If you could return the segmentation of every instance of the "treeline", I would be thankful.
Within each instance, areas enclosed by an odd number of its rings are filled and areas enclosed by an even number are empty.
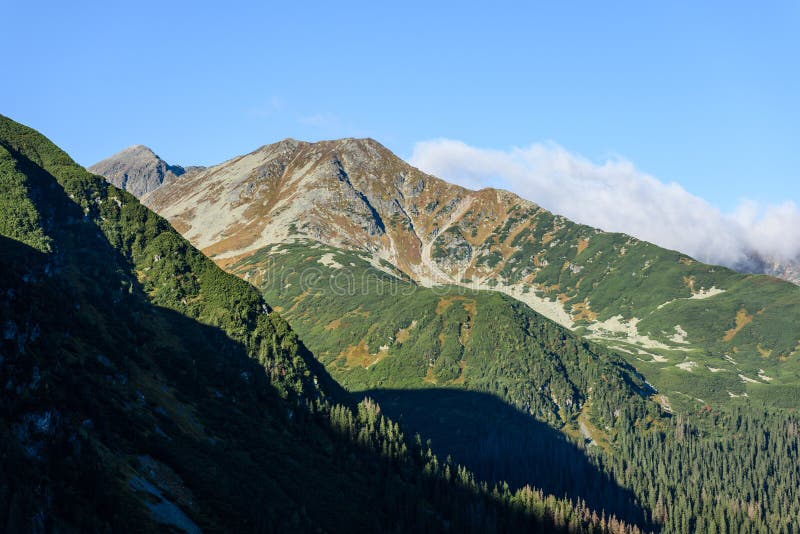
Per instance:
[[[605,470],[623,485],[631,488],[651,512],[653,520],[663,525],[666,532],[756,532],[787,533],[796,532],[800,523],[800,476],[798,418],[794,413],[763,410],[750,406],[719,410],[706,407],[690,415],[677,415],[667,420],[663,427],[642,431],[628,412],[621,415],[614,453],[601,456]]]
[[[413,519],[400,530],[415,529],[427,522],[417,514],[437,514],[436,510],[450,510],[446,527],[454,532],[495,532],[540,531],[639,533],[640,529],[602,511],[591,510],[582,499],[574,501],[549,495],[528,485],[513,491],[507,482],[492,484],[480,480],[468,469],[453,462],[451,458],[442,461],[422,440],[418,434],[410,442],[406,440],[398,424],[383,415],[379,405],[369,398],[364,398],[355,411],[342,405],[315,405],[311,412],[324,415],[342,442],[349,445],[353,444],[378,454],[384,463],[385,485],[374,487],[384,501],[395,503],[402,511],[399,516]],[[418,499],[403,494],[401,485],[395,483],[397,469],[426,497],[425,501],[434,504],[433,509],[420,511]]]
[[[10,532],[23,530],[138,531],[160,528],[242,531],[509,531],[639,532],[614,518],[588,510],[584,503],[559,499],[529,488],[513,491],[507,485],[489,486],[452,462],[442,461],[418,440],[410,440],[369,400],[357,408],[347,405],[286,324],[248,284],[223,273],[135,199],[87,173],[40,135],[0,116],[1,163],[19,173],[11,188],[31,200],[26,221],[38,224],[24,235],[48,238],[47,253],[0,235],[0,320],[5,332],[0,347],[0,374],[7,391],[0,399],[0,528]]]

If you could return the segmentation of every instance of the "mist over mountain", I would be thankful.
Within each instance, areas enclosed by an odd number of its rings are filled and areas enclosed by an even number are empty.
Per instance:
[[[410,159],[412,164],[427,172],[467,187],[478,188],[499,184],[548,209],[576,221],[609,231],[626,233],[661,246],[683,252],[703,262],[722,265],[744,272],[769,274],[800,284],[800,209],[792,202],[766,206],[743,200],[733,213],[724,213],[703,199],[688,192],[677,183],[665,183],[637,169],[634,164],[621,158],[613,158],[597,164],[556,144],[536,144],[508,150],[492,150],[473,147],[457,140],[442,139],[417,143]]]

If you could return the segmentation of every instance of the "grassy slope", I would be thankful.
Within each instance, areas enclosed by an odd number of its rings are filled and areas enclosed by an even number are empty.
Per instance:
[[[434,445],[478,472],[520,483],[529,475],[545,479],[567,495],[574,494],[569,481],[581,481],[579,493],[590,502],[597,498],[588,488],[598,488],[609,504],[615,501],[615,491],[585,472],[586,455],[573,455],[560,437],[525,416],[528,406],[515,395],[529,385],[535,392],[556,373],[571,379],[585,408],[569,414],[561,430],[574,437],[592,436],[597,446],[588,447],[589,457],[598,461],[652,510],[660,510],[669,532],[690,531],[722,513],[746,531],[772,531],[774,525],[791,523],[797,509],[791,503],[796,476],[795,417],[790,411],[760,411],[758,402],[746,407],[744,398],[732,399],[719,409],[707,407],[676,418],[653,420],[629,410],[640,404],[635,396],[619,403],[623,414],[616,424],[603,420],[594,407],[595,398],[603,404],[605,382],[596,379],[596,368],[604,369],[601,376],[620,371],[621,366],[603,367],[603,361],[614,362],[616,357],[589,346],[601,361],[581,360],[572,364],[563,345],[548,346],[548,331],[567,338],[571,334],[534,314],[528,321],[539,322],[544,330],[523,332],[520,326],[529,311],[515,301],[490,292],[470,292],[457,288],[420,289],[397,276],[379,271],[358,255],[311,242],[273,246],[233,266],[231,270],[260,287],[322,357],[331,373],[351,390],[368,389],[387,413],[434,440]],[[738,501],[771,472],[758,500],[771,503],[763,516],[749,512]],[[449,343],[460,356],[457,375],[448,374],[451,366],[437,364]],[[713,491],[727,496],[719,501],[707,499],[699,488]],[[574,379],[582,373],[595,377],[586,384]],[[617,388],[630,390],[630,384],[616,383]],[[522,412],[509,408],[509,403],[524,408]],[[749,429],[742,436],[742,420]],[[562,421],[550,419],[557,427]]]
[[[84,171],[40,134],[0,116],[0,197],[3,203],[21,208],[21,216],[4,217],[0,231],[0,322],[3,326],[0,368],[6,391],[0,400],[0,518],[5,529],[71,527],[80,530],[152,530],[154,517],[169,517],[180,529],[247,530],[323,528],[330,531],[371,530],[408,527],[441,528],[446,520],[465,527],[511,528],[523,516],[505,511],[499,503],[467,485],[448,488],[429,467],[425,476],[406,450],[397,428],[368,408],[354,417],[347,408],[325,411],[318,383],[335,390],[285,323],[248,284],[222,272],[134,198]]]
[[[565,494],[630,517],[635,512],[626,507],[624,491],[599,475],[585,454],[566,439],[564,434],[583,444],[593,439],[594,445],[607,446],[621,410],[630,410],[630,417],[649,420],[645,396],[650,389],[622,359],[600,347],[594,347],[510,297],[495,292],[469,291],[458,287],[424,288],[404,279],[386,263],[380,271],[359,255],[311,242],[271,246],[229,268],[256,285],[300,333],[334,378],[351,391],[377,398],[387,413],[406,422],[411,430],[433,439],[433,446],[487,477],[520,485],[536,482],[555,494]]]
[[[342,384],[352,391],[380,388],[452,387],[492,393],[530,414],[557,427],[573,423],[591,398],[591,415],[600,426],[613,425],[614,412],[631,399],[648,390],[636,372],[615,355],[583,341],[509,297],[493,292],[469,291],[459,287],[424,288],[375,268],[357,255],[310,242],[269,247],[231,267],[231,271],[255,283],[299,331],[331,373]]]
[[[702,399],[711,403],[729,401],[733,395],[749,394],[781,406],[797,407],[796,395],[800,382],[800,287],[771,277],[739,274],[725,268],[699,263],[684,255],[621,234],[604,233],[537,209],[527,211],[515,210],[503,227],[478,248],[478,264],[496,270],[506,284],[528,280],[541,295],[562,299],[574,313],[586,304],[593,320],[605,321],[620,314],[624,320],[639,319],[638,331],[670,348],[656,348],[615,341],[613,331],[601,342],[611,347],[622,347],[621,353],[663,391],[677,395],[675,401]],[[578,333],[588,334],[589,318],[584,314],[576,323]],[[713,288],[724,291],[704,299],[691,299],[692,295]],[[686,332],[686,343],[674,342],[677,324]],[[676,366],[687,362],[697,363],[691,373]],[[515,227],[522,223],[526,226],[509,238]],[[501,242],[509,252],[501,255]],[[774,380],[759,378],[759,373]],[[745,381],[740,374],[756,382]],[[723,371],[712,372],[709,367]]]

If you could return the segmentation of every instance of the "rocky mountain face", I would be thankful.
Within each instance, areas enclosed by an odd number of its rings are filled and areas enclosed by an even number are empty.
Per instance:
[[[773,278],[741,275],[725,268],[702,264],[678,252],[666,250],[623,234],[609,233],[571,222],[509,192],[493,189],[471,191],[420,172],[371,139],[349,139],[311,143],[287,139],[217,165],[166,183],[143,197],[144,203],[168,219],[188,239],[226,269],[270,245],[308,239],[341,249],[367,254],[377,268],[392,267],[423,286],[454,285],[506,293],[554,321],[623,354],[660,389],[680,389],[688,376],[705,375],[717,385],[718,397],[732,395],[769,396],[766,386],[799,380],[781,371],[800,351],[800,288]]]
[[[139,197],[143,197],[158,188],[162,184],[186,173],[193,175],[205,170],[204,167],[195,166],[186,168],[170,165],[159,158],[148,148],[138,144],[90,167],[90,171],[103,176],[114,184],[127,190]],[[743,273],[764,274],[781,278],[800,285],[800,258],[793,260],[781,260],[754,255],[735,269]],[[272,165],[286,165],[286,160],[282,163],[266,153],[273,150],[292,151],[297,147],[309,144],[288,139],[274,145],[266,146],[246,156],[245,165],[252,164],[258,166],[257,158],[262,157],[265,161],[270,160]],[[383,157],[390,155],[386,149],[372,140],[359,140],[351,139],[342,141],[348,143],[351,148],[361,143],[363,152],[359,155],[352,154],[357,158]],[[530,202],[503,191],[485,190],[484,198],[492,193],[506,195],[510,202],[533,206]],[[368,236],[377,237],[385,229],[377,230],[381,223],[364,219],[362,223],[368,226]],[[326,221],[321,221],[322,225],[309,225],[310,232],[322,232]],[[244,196],[255,194],[254,184],[248,182],[247,187],[251,189]],[[463,192],[462,188],[445,183],[450,189]],[[434,269],[430,275],[436,278],[439,269]],[[161,200],[160,205],[170,205],[169,201]],[[432,177],[427,177],[433,181],[444,183]],[[459,203],[454,197],[448,201]],[[463,248],[461,254],[467,254],[467,249]],[[367,154],[363,149],[371,150],[371,154]],[[339,146],[347,153],[347,147]],[[235,158],[230,164],[243,158]],[[394,235],[392,230],[387,234]],[[450,244],[455,245],[451,238]]]
[[[251,285],[223,271],[132,195],[88,173],[41,135],[0,115],[0,385],[0,530],[5,532],[84,531],[223,531],[626,532],[652,531],[671,532],[791,532],[800,519],[797,399],[797,295],[795,287],[764,276],[743,276],[622,236],[575,225],[504,193],[471,192],[445,184],[408,167],[373,142],[348,140],[313,145],[284,141],[290,160],[231,171],[237,160],[217,169],[228,176],[194,184],[208,208],[241,210],[208,246],[235,235],[230,250],[218,249],[218,261],[270,297],[271,308]],[[605,349],[546,319],[511,296],[515,288],[557,305],[576,331],[610,347]],[[282,318],[283,312],[321,348],[320,359],[365,400],[357,404],[330,377]],[[675,398],[702,402],[702,408],[671,415],[667,397],[658,398],[631,363],[675,391]],[[284,234],[269,234],[278,228],[239,226],[260,201],[268,220],[294,210]],[[526,485],[532,476],[558,488],[558,498]],[[455,459],[440,460],[422,441],[429,436]],[[461,457],[489,480],[509,479],[492,488],[459,463]],[[748,395],[791,409],[781,410],[735,400]],[[183,207],[185,231],[205,220]],[[404,236],[412,242],[408,258],[396,243]],[[731,401],[712,408],[696,396]],[[192,178],[187,172],[153,194]]]
[[[0,532],[203,532],[295,531],[299,532],[462,531],[565,531],[567,526],[611,532],[595,512],[526,487],[514,492],[485,489],[464,467],[438,460],[430,449],[406,439],[398,424],[385,417],[372,399],[356,404],[327,374],[284,321],[251,285],[221,270],[133,196],[86,172],[42,135],[0,115],[0,379],[4,389],[0,401]],[[639,532],[615,520],[614,532]]]
[[[114,185],[135,195],[140,197],[159,187],[164,183],[172,180],[188,172],[196,172],[203,167],[192,167],[186,168],[176,165],[170,165],[159,157],[148,147],[141,145],[136,145],[127,148],[116,154],[89,167],[90,172],[103,176]]]
[[[741,270],[745,272],[750,272],[764,274],[777,277],[791,282],[800,286],[800,257],[790,260],[765,257],[757,255],[753,255],[747,265],[743,266]]]

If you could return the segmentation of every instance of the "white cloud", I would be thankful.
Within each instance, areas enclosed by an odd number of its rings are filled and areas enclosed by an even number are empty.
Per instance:
[[[800,210],[792,201],[779,205],[762,206],[750,201],[743,202],[734,213],[723,213],[705,200],[689,193],[677,183],[665,183],[637,169],[631,162],[618,158],[596,163],[550,143],[506,150],[492,150],[473,147],[456,140],[441,139],[416,143],[410,163],[426,172],[472,189],[499,185],[548,209],[578,222],[611,231],[623,232],[665,247],[681,251],[705,262],[741,267],[747,263],[752,253],[782,261],[800,258]]]

